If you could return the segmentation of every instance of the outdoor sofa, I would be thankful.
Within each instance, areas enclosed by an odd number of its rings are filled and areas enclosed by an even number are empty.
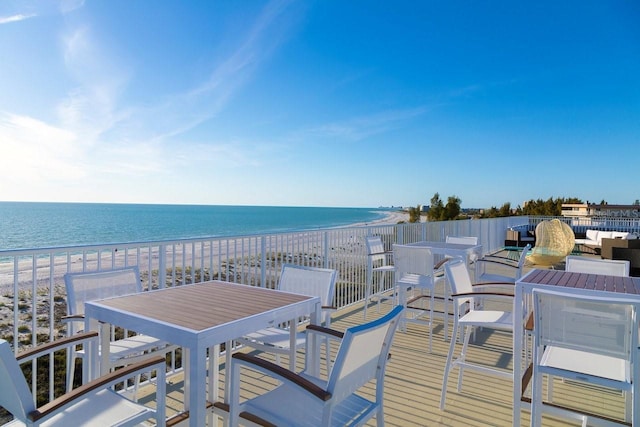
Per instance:
[[[586,238],[582,239],[575,239],[575,243],[581,245],[600,248],[602,245],[602,239],[620,239],[627,240],[636,239],[636,236],[633,234],[628,232],[610,231],[605,231],[588,229],[586,232]]]

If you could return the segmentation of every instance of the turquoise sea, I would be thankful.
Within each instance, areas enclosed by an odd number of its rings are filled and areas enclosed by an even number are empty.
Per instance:
[[[380,219],[388,212],[384,209],[364,208],[280,207],[246,206],[162,205],[76,203],[0,202],[0,250],[108,243],[119,243],[200,237],[231,236],[335,227],[358,223],[365,223]]]

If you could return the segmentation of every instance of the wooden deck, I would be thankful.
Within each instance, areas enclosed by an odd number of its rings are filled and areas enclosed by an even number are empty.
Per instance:
[[[472,371],[465,372],[462,392],[456,390],[457,370],[453,372],[448,385],[446,408],[443,412],[439,408],[444,368],[450,341],[443,341],[443,322],[436,320],[433,341],[433,351],[428,353],[428,330],[426,326],[410,324],[405,332],[400,331],[396,333],[387,370],[385,388],[385,424],[389,426],[512,426],[512,386],[509,380]],[[568,385],[556,380],[554,384],[554,400],[566,404],[573,405],[618,418],[624,414],[624,400],[619,393],[592,387],[578,387],[574,384]],[[511,334],[485,330],[477,332],[476,340],[470,344],[468,359],[508,369],[512,366]],[[354,306],[334,314],[332,327],[339,330],[364,322],[362,306]],[[170,377],[167,415],[171,416],[182,408],[183,397],[182,376]],[[273,385],[256,376],[243,379],[243,397],[249,397]],[[581,424],[544,416],[543,426],[577,426]],[[389,303],[383,303],[380,314],[374,304],[368,310],[368,321],[381,315],[391,307]],[[522,411],[522,426],[529,425],[529,416],[526,411]],[[363,393],[373,395],[375,389],[371,386],[366,388]],[[224,365],[221,369],[221,387],[224,387]],[[303,358],[300,354],[298,361],[301,370]],[[375,426],[375,419],[366,424]],[[282,363],[288,362],[283,358]]]

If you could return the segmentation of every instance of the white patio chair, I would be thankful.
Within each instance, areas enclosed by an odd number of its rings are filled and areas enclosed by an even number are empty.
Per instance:
[[[445,236],[445,242],[455,244],[474,245],[478,245],[478,236]],[[478,256],[475,252],[469,256],[468,261],[471,265],[473,263],[477,260]],[[445,258],[448,259],[455,258],[449,255],[445,255]]]
[[[64,351],[70,346],[80,345],[93,347],[97,352],[98,342],[98,332],[90,332],[72,336],[27,350],[15,357],[9,343],[0,338],[0,405],[13,415],[14,419],[4,426],[59,426],[64,427],[81,425],[102,426],[126,426],[137,425],[153,418],[158,426],[165,426],[165,405],[166,385],[165,374],[166,364],[164,358],[159,356],[126,367],[85,384],[39,407],[35,406],[35,399],[21,369],[21,365],[32,362],[45,355],[50,356],[59,351]],[[130,400],[110,388],[138,374],[156,369],[156,408],[147,407]],[[47,362],[40,360],[39,366],[49,366]]]
[[[447,244],[448,243],[461,244],[473,245],[477,245],[478,243],[478,237],[474,236],[446,236],[445,240]]]
[[[393,275],[395,268],[392,262],[392,251],[386,251],[384,245],[380,236],[366,236],[367,258],[366,285],[363,315],[366,320],[368,303],[373,298],[377,299],[378,313],[380,310],[380,303],[384,300],[395,300],[395,291],[393,288],[390,296],[383,293],[387,291],[385,287],[386,278],[391,274],[391,282],[393,285]],[[373,286],[376,274],[379,278],[377,292],[373,292]]]
[[[403,307],[398,306],[381,318],[362,325],[350,327],[343,333],[310,325],[308,332],[317,334],[341,341],[334,365],[326,381],[311,375],[306,371],[296,374],[266,360],[242,353],[234,353],[231,366],[231,400],[228,406],[222,403],[214,403],[214,412],[223,416],[229,416],[232,426],[242,425],[312,426],[362,426],[375,415],[378,427],[384,425],[384,379],[389,352],[398,323],[403,312]],[[240,403],[240,386],[241,372],[252,371],[276,379],[280,384],[276,388]],[[375,380],[375,392],[359,393],[360,389]]]
[[[402,318],[401,327],[404,331],[407,323],[427,324],[429,330],[429,353],[432,349],[432,336],[435,302],[435,291],[436,281],[442,281],[445,277],[436,277],[433,255],[429,247],[393,244],[393,251],[395,270],[396,288],[399,294],[398,303],[406,308],[407,317]],[[424,304],[428,298],[428,307]],[[413,295],[409,297],[409,290]]]
[[[614,260],[602,259],[579,256],[567,256],[566,258],[565,271],[584,273],[609,275],[618,276],[629,276],[630,268],[630,262],[627,260]]]
[[[547,375],[549,384],[556,378],[572,380],[563,382],[565,387],[576,387],[578,383],[594,385],[619,390],[626,394],[626,421],[639,426],[640,397],[635,394],[635,381],[640,373],[637,365],[640,303],[621,298],[608,298],[583,294],[573,294],[537,289],[533,289],[533,305],[535,317],[534,328],[532,407],[532,426],[540,426],[543,411],[554,415],[568,417],[582,421],[583,425],[611,425],[611,419],[592,412],[592,405],[584,411],[542,400],[542,385],[543,375]]]
[[[84,329],[84,303],[88,301],[142,292],[142,288],[137,267],[126,267],[128,268],[94,272],[67,273],[64,277],[67,295],[67,309],[68,315],[62,318],[62,322],[67,324],[68,337]],[[160,354],[166,354],[179,347],[168,345],[165,341],[143,334],[131,335],[128,331],[124,331],[124,338],[116,339],[113,330],[109,352],[109,364],[108,369],[124,366]],[[75,371],[75,359],[83,358],[85,353],[83,349],[69,347],[69,354],[67,358],[67,392],[73,388]],[[138,380],[136,380],[134,390],[134,398],[137,391]]]
[[[480,327],[490,329],[513,332],[513,316],[511,311],[489,310],[484,308],[486,302],[480,307],[478,302],[488,297],[493,298],[508,298],[511,305],[513,301],[512,287],[507,288],[507,292],[497,292],[502,287],[498,284],[486,283],[472,285],[465,260],[455,259],[445,264],[445,274],[451,287],[454,311],[454,326],[444,373],[441,397],[440,408],[444,409],[449,376],[454,368],[459,367],[459,373],[457,387],[459,393],[461,389],[464,369],[470,369],[506,378],[513,379],[513,372],[504,369],[474,363],[467,360],[468,348],[470,337],[474,329]],[[454,354],[459,328],[464,328],[463,348],[459,356],[454,360]]]
[[[475,282],[479,283],[486,282],[506,282],[514,284],[517,280],[521,278],[523,274],[527,255],[532,246],[528,243],[522,250],[518,261],[516,262],[505,257],[494,256],[490,255],[479,259],[476,262],[476,275]],[[497,274],[488,272],[486,268],[501,269],[511,272],[509,275]]]
[[[331,323],[331,313],[337,309],[333,305],[337,270],[286,264],[282,268],[277,290],[304,295],[320,297],[323,312],[321,322],[325,327],[329,327]],[[290,333],[289,328],[282,325],[263,329],[236,339],[239,343],[266,352],[276,354],[277,362],[280,363],[279,356],[283,354],[289,354],[289,369],[295,372],[297,350],[304,347],[306,342],[306,333],[303,331],[296,333],[295,346],[291,348]],[[330,368],[329,346],[326,345],[326,354],[327,368]],[[299,325],[291,325],[292,328]]]

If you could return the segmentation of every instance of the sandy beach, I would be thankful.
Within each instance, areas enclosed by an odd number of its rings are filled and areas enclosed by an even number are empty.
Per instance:
[[[76,271],[84,270],[83,265],[88,260],[79,251],[75,251],[78,255],[68,256],[62,255],[51,258],[47,256],[38,256],[37,261],[38,283],[35,288],[50,287],[49,276],[53,266],[54,277],[53,286],[63,286],[62,277],[57,272]],[[15,283],[15,277],[17,272],[19,289],[33,289],[33,274],[34,262],[33,258],[30,254],[18,261],[17,265],[12,261],[0,262],[0,290],[3,294],[12,293],[12,289]],[[409,218],[408,212],[402,211],[390,211],[383,217],[374,221],[356,223],[345,226],[336,227],[335,229],[344,229],[356,227],[387,225],[394,225],[400,222],[408,222]],[[289,244],[293,247],[303,247],[305,231],[285,233],[289,238]],[[129,263],[146,266],[149,262],[149,251],[143,251],[133,258],[129,255]],[[106,268],[105,264],[111,261],[112,256],[124,259],[124,255],[119,247],[121,252],[117,254],[117,248],[114,253],[106,255],[102,268]],[[239,241],[247,242],[250,238],[240,237]],[[216,248],[212,247],[214,257],[218,255]],[[96,267],[89,265],[84,265],[90,270]],[[104,252],[109,252],[109,247],[115,245],[103,245],[108,248]],[[157,253],[150,252],[152,257],[157,257]],[[218,238],[215,240],[225,240],[234,238]],[[178,251],[176,255],[181,258],[182,252]],[[97,254],[92,261],[95,265],[97,258]],[[37,251],[47,255],[47,251]],[[201,254],[208,257],[210,253]],[[150,246],[158,247],[157,243]],[[135,248],[139,245],[129,245]],[[140,245],[141,249],[147,245]],[[63,253],[68,251],[58,251]],[[105,257],[104,253],[100,256]]]
[[[100,269],[109,269],[113,263],[117,267],[126,265],[139,265],[143,276],[153,269],[158,269],[158,250],[161,244],[130,244],[128,251],[119,245],[105,245],[101,248],[99,261],[96,249],[90,249],[53,251],[39,250],[35,254],[27,252],[27,256],[21,256],[17,263],[12,261],[0,263],[0,330],[3,334],[11,332],[7,327],[12,324],[14,300],[13,296],[17,287],[20,304],[27,305],[35,304],[45,307],[52,296],[65,296],[63,275],[68,271],[96,270],[101,265]],[[234,238],[216,238],[209,241],[203,240],[205,246],[199,247],[200,243],[182,243],[165,245],[170,252],[167,256],[168,265],[172,259],[176,260],[179,269],[184,259],[188,268],[202,266],[207,267],[212,260],[216,264],[211,266],[211,271],[226,269],[227,274],[256,268],[254,264],[259,256],[258,238],[249,236]],[[299,262],[298,257],[306,257],[312,254],[322,253],[323,241],[323,231],[314,230],[268,235],[265,251],[273,255],[277,253],[284,257],[280,262]],[[342,235],[341,230],[357,227],[393,225],[403,221],[408,222],[409,216],[407,212],[397,211],[389,211],[387,215],[375,221],[351,224],[343,227],[335,227],[331,243],[332,247],[348,253],[362,244],[358,236],[363,234],[348,232]],[[55,305],[64,304],[63,300],[56,300]],[[39,329],[39,333],[46,333],[45,329]],[[319,236],[310,236],[310,232]]]
[[[386,216],[378,220],[367,222],[351,224],[347,227],[362,226],[382,225],[391,224],[396,224],[400,222],[409,222],[409,213],[405,211],[389,211]]]

